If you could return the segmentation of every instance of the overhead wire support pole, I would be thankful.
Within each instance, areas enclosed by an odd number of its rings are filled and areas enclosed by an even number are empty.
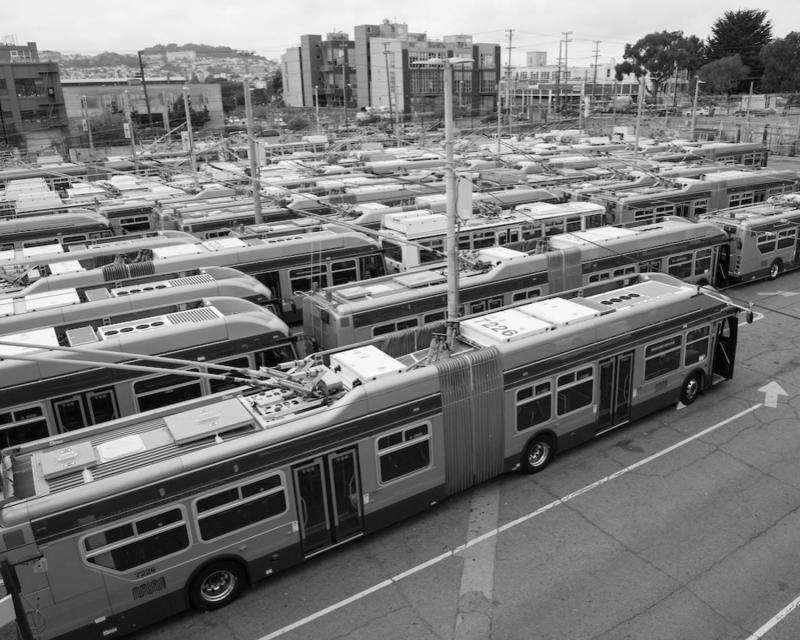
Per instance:
[[[128,90],[124,90],[125,111],[131,147],[132,162],[134,163],[134,170],[138,169],[137,161],[134,129],[132,119],[132,111],[130,99],[130,94]]]
[[[387,79],[388,104],[389,112],[390,129],[395,133],[398,146],[400,145],[399,124],[396,128],[394,122],[392,100],[392,85],[388,61],[388,56],[389,52],[388,49],[389,43],[384,41],[383,45],[384,49],[384,56],[385,68]]]
[[[255,224],[262,224],[262,218],[259,166],[258,159],[256,156],[256,147],[254,135],[253,116],[252,100],[250,82],[249,78],[245,77],[243,81],[245,108],[246,125],[248,142],[248,153],[250,168],[250,179],[253,195],[254,217]]]
[[[573,32],[569,31],[563,32],[564,38],[564,90],[565,98],[564,102],[568,103],[569,90],[568,89],[567,80],[569,79],[568,58],[568,43],[570,42],[569,37]]]
[[[193,134],[189,101],[189,86],[184,86],[182,90],[185,113],[189,150],[191,169],[195,187],[199,192],[199,185],[197,165],[194,148],[193,139]]]
[[[137,51],[138,59],[140,70],[143,90],[145,99],[149,125],[152,132],[153,124],[152,117],[149,99],[148,94],[147,85],[145,77],[144,67],[142,59],[142,51]]]
[[[511,94],[511,58],[513,29],[508,29],[508,54],[506,72],[506,109],[508,116],[508,127],[509,135],[512,135],[512,118],[511,120],[512,113],[510,96]]]

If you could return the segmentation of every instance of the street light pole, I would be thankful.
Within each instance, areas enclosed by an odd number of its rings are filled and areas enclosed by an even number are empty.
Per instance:
[[[193,133],[190,113],[189,98],[189,87],[184,86],[182,90],[186,121],[191,169],[194,183],[196,190],[199,191],[199,183],[197,171],[197,166],[194,149],[193,140]]]
[[[320,122],[319,115],[319,108],[318,89],[318,85],[315,85],[314,88],[315,108],[316,126],[318,136],[321,132]]]
[[[695,88],[692,106],[692,114],[691,123],[690,138],[693,142],[695,137],[696,116],[697,102],[698,101],[699,85],[704,82],[700,80],[698,76],[695,76]]]
[[[254,215],[255,224],[262,224],[262,218],[259,169],[258,159],[256,156],[256,147],[254,135],[254,130],[252,101],[249,78],[245,77],[243,82],[246,119],[246,125],[248,141],[248,151],[250,170],[250,178],[253,195]]]
[[[88,138],[90,150],[90,159],[93,163],[95,155],[94,149],[93,136],[91,127],[91,123],[88,112],[88,103],[86,95],[81,95],[81,104],[82,108],[83,116],[85,120],[88,134]]]

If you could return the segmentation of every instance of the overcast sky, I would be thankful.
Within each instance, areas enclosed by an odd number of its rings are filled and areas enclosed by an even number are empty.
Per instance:
[[[767,10],[775,38],[800,29],[800,3],[796,0],[761,0],[739,5],[718,0],[668,0],[663,2],[622,0],[492,0],[456,2],[452,0],[147,0],[119,0],[0,0],[0,35],[6,41],[10,36],[17,44],[35,41],[40,50],[94,54],[106,51],[129,53],[157,44],[189,42],[251,50],[277,61],[286,49],[299,44],[300,35],[345,31],[352,37],[354,24],[378,24],[385,19],[407,24],[410,32],[426,32],[430,40],[461,33],[472,35],[475,42],[497,42],[503,46],[503,63],[507,62],[508,30],[512,29],[512,63],[523,63],[525,51],[548,51],[548,61],[555,63],[564,32],[571,32],[567,51],[569,65],[590,65],[594,60],[595,41],[599,40],[600,60],[621,59],[625,44],[657,30],[679,31],[706,39],[714,22],[728,10],[755,8]]]

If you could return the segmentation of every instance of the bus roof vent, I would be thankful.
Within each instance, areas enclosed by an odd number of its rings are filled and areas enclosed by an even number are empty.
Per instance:
[[[648,280],[614,291],[588,297],[587,300],[594,301],[608,308],[620,309],[634,306],[655,299],[678,295],[685,296],[687,292],[693,292],[695,287],[688,285],[678,287],[653,280]]]
[[[512,308],[462,320],[460,324],[460,332],[463,339],[471,344],[488,347],[502,343],[518,341],[554,329],[553,325],[516,309]]]
[[[88,289],[83,292],[88,302],[108,299],[111,297],[111,293],[106,288],[102,287],[97,287],[99,288]]]
[[[82,327],[67,330],[66,335],[67,341],[69,346],[74,347],[98,342],[98,338],[92,327],[87,325]]]
[[[409,272],[393,277],[394,281],[408,288],[418,288],[446,282],[447,278],[443,273],[431,271],[422,271],[418,272]]]
[[[362,298],[367,297],[369,293],[368,289],[362,286],[358,286],[349,287],[342,289],[337,292],[339,296],[346,300],[353,300]]]
[[[47,480],[74,473],[81,470],[96,466],[98,462],[96,454],[90,442],[86,441],[72,444],[66,447],[45,451],[40,454],[40,461],[43,478]]]
[[[180,278],[176,278],[166,281],[166,285],[171,287],[184,286],[189,286],[198,284],[214,282],[215,278],[211,274],[205,273]],[[161,283],[153,283],[156,284],[163,284]]]
[[[168,316],[156,316],[148,318],[98,327],[97,332],[101,340],[104,340],[134,333],[170,326],[173,324],[168,318]]]
[[[166,319],[171,324],[175,324],[196,323],[209,321],[224,316],[221,312],[213,306],[206,306],[193,309],[167,314]]]
[[[517,308],[518,310],[537,319],[550,323],[555,326],[564,326],[595,317],[602,313],[597,309],[595,304],[587,303],[579,299],[550,298],[552,299],[540,300]]]
[[[206,406],[163,417],[170,434],[178,446],[211,437],[216,437],[228,432],[252,425],[252,416],[235,397]]]

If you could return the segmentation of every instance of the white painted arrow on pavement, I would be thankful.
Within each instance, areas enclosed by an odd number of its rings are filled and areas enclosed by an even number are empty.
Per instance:
[[[786,391],[775,381],[772,381],[757,390],[766,394],[764,402],[765,406],[773,408],[777,407],[778,396],[783,395],[788,395]]]

